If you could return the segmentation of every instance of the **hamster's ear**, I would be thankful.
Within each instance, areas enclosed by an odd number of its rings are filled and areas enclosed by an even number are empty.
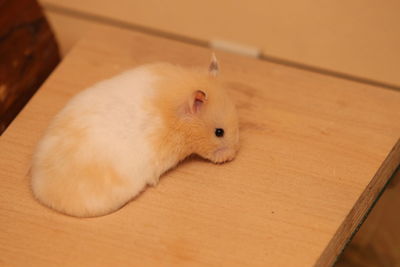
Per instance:
[[[210,62],[209,68],[209,72],[211,76],[216,77],[218,75],[219,69],[219,64],[215,55],[215,53],[212,53],[211,64]]]
[[[190,98],[189,103],[189,113],[194,114],[200,112],[203,107],[204,104],[207,99],[206,93],[200,90],[198,90],[194,92]]]

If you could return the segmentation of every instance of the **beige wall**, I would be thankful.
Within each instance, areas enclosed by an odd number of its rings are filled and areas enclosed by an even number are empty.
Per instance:
[[[103,0],[41,0],[45,7],[59,7],[90,15],[94,15],[184,36],[205,41],[217,39],[254,47],[260,49],[263,54],[281,59],[390,84],[400,86],[400,15],[399,17],[400,1],[391,0],[383,1],[364,0],[342,1],[328,1],[306,0],[299,1],[277,0],[264,1],[260,0],[234,1],[223,0],[219,1],[206,0],[196,1],[173,0],[169,1],[150,0],[144,1],[120,0],[111,1]],[[56,15],[49,17],[59,32],[68,26],[56,26],[60,19],[54,19]]]

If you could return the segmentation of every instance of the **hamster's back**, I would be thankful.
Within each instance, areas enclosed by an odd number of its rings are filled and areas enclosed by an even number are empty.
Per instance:
[[[79,94],[71,100],[52,122],[39,145],[35,154],[32,169],[32,186],[34,194],[41,202],[59,211],[77,216],[93,216],[105,214],[117,209],[140,191],[146,183],[155,178],[149,161],[153,156],[147,136],[158,123],[157,118],[146,112],[146,101],[153,93],[153,85],[157,78],[146,66],[123,73],[111,79],[99,83]]]

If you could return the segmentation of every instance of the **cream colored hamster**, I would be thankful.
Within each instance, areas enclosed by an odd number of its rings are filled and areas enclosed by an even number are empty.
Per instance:
[[[69,215],[81,217],[100,216],[117,210],[142,191],[146,185],[156,185],[161,175],[186,157],[194,153],[215,163],[221,163],[233,159],[238,149],[239,134],[236,108],[218,78],[218,64],[214,56],[208,71],[200,72],[165,63],[145,65],[125,72],[108,80],[99,83],[83,91],[74,97],[54,119],[40,142],[34,155],[32,169],[32,189],[35,196],[40,202],[56,210]]]

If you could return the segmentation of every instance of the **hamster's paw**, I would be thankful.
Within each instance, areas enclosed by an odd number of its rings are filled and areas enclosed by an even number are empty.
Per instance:
[[[222,163],[227,162],[233,160],[236,155],[236,150],[229,148],[221,148],[219,149],[218,149],[214,152],[212,157],[211,160],[212,161],[215,163]]]
[[[146,183],[151,186],[156,186],[158,183],[160,178],[159,176],[155,176]]]

